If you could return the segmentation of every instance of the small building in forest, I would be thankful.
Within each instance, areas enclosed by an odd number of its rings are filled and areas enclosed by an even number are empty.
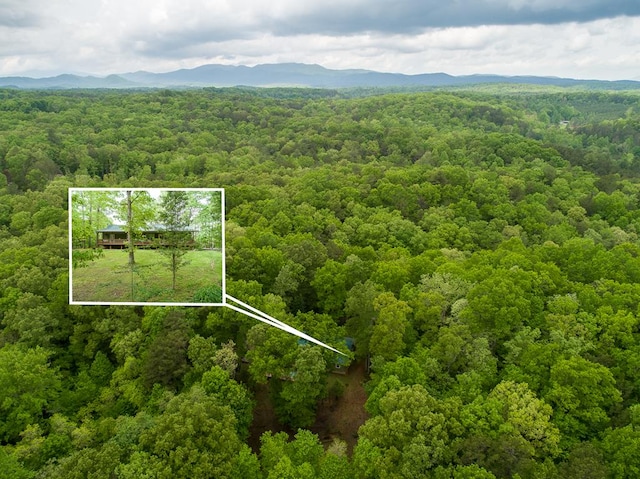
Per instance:
[[[335,361],[332,368],[330,372],[344,375],[348,374],[348,369],[351,363],[352,359],[351,358],[335,353]],[[355,343],[353,338],[349,337],[345,337],[342,341],[344,345],[346,345],[347,349],[352,352],[355,351]],[[311,343],[305,339],[301,338],[297,342],[299,346],[311,345]]]
[[[333,368],[332,372],[339,374],[347,374],[349,366],[350,366],[352,359],[345,356],[336,354],[336,359]],[[346,345],[348,350],[352,352],[355,351],[355,343],[353,338],[349,337],[344,337],[344,344]]]
[[[155,248],[168,245],[166,240],[168,232],[174,237],[177,232],[181,240],[186,244],[191,246],[195,246],[195,240],[196,230],[188,228],[177,231],[168,230],[161,225],[155,224],[140,231],[138,235],[134,238],[134,246],[144,248]],[[127,232],[124,225],[111,224],[104,229],[96,230],[96,243],[97,247],[105,249],[123,249],[127,247]]]

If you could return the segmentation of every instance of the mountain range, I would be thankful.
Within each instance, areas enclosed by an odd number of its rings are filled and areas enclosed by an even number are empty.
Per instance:
[[[190,69],[184,69],[163,73],[155,73],[144,71],[109,75],[104,77],[65,74],[48,78],[12,77],[0,77],[0,87],[26,89],[78,89],[97,88],[106,89],[167,88],[231,87],[236,86],[265,87],[300,87],[323,88],[376,87],[381,88],[406,87],[444,87],[502,83],[572,87],[579,86],[602,89],[640,89],[640,81],[627,80],[619,81],[585,80],[553,77],[482,75],[453,76],[445,73],[430,73],[410,75],[395,73],[385,73],[368,70],[349,69],[345,70],[331,70],[315,64],[284,63],[258,65],[251,67],[214,64],[205,65]]]

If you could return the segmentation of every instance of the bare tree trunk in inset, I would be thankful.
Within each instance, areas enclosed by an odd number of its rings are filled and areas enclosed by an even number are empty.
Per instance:
[[[92,228],[93,204],[93,199],[90,199],[90,203],[89,208],[90,206],[89,213],[89,227],[92,231],[93,228]],[[90,248],[92,247],[91,240],[91,238],[92,235],[88,237],[88,247]]]
[[[180,265],[180,259],[179,252],[176,252],[175,255],[173,271],[173,288],[174,292],[176,288],[176,277],[178,268]]]
[[[133,237],[133,231],[132,204],[131,191],[126,191],[127,199],[127,232],[128,254],[128,264],[131,266],[135,264],[134,252]]]

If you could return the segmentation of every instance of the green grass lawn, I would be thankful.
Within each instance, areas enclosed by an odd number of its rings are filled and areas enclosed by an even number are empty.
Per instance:
[[[188,252],[184,257],[189,263],[178,269],[176,279],[176,291],[172,290],[172,271],[166,263],[168,259],[156,250],[139,249],[135,253],[136,264],[132,273],[128,265],[128,250],[104,250],[104,256],[88,263],[86,267],[73,268],[73,301],[119,302],[160,302],[205,303],[222,302],[218,290],[222,283],[222,263],[221,252],[212,250]]]

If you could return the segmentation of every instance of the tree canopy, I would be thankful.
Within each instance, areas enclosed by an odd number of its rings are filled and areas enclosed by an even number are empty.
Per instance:
[[[640,328],[640,98],[636,93],[546,89],[523,91],[516,87],[419,92],[216,89],[125,91],[0,91],[0,470],[10,477],[404,478],[634,478],[638,477]],[[231,295],[347,353],[354,369],[366,370],[365,397],[347,394],[353,375],[332,376],[337,356],[224,307],[82,306],[69,304],[69,266],[82,269],[101,258],[91,254],[97,235],[113,219],[129,226],[131,236],[152,220],[209,232],[196,240],[202,249],[217,250],[225,237],[226,287]],[[323,418],[347,402],[362,420],[347,438],[326,429]],[[225,228],[222,232],[222,196],[166,194],[162,199],[135,193],[147,188],[224,188]],[[186,281],[179,254],[167,249],[174,289]],[[188,291],[195,298],[221,297],[219,290]],[[267,410],[274,416],[268,428],[255,419]],[[102,188],[118,188],[118,195],[107,194]]]

